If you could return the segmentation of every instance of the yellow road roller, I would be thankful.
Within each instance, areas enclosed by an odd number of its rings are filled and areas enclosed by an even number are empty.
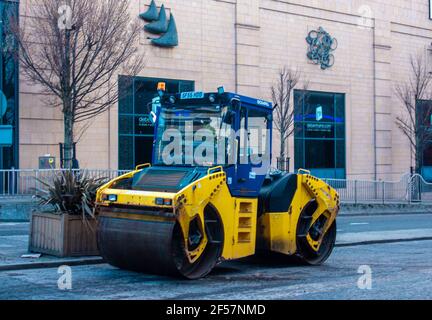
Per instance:
[[[271,169],[273,108],[270,102],[227,92],[220,88],[215,93],[189,92],[166,94],[162,86],[149,117],[155,125],[154,143],[152,163],[138,166],[135,170],[112,180],[97,191],[96,210],[98,217],[98,231],[97,240],[101,255],[110,264],[117,267],[140,272],[197,279],[206,276],[219,262],[252,256],[259,252],[276,253],[296,257],[306,264],[318,265],[327,260],[334,248],[336,236],[336,219],[339,209],[339,195],[332,187],[303,169],[294,174]]]

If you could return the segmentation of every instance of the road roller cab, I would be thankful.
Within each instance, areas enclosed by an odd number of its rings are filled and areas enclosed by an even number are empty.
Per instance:
[[[151,117],[155,124],[153,163],[139,166],[133,171],[110,182],[98,190],[97,196],[98,228],[98,244],[102,255],[110,264],[123,268],[152,273],[183,276],[190,279],[204,277],[218,262],[255,255],[257,249],[297,256],[308,264],[319,264],[326,260],[332,250],[336,233],[335,219],[339,208],[339,199],[334,189],[308,173],[288,174],[270,169],[272,133],[272,103],[226,92],[221,88],[215,93],[187,92],[174,95],[165,95],[161,90],[159,104],[152,111]]]

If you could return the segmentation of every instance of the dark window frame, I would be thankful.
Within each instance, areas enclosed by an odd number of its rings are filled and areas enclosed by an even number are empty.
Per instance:
[[[305,169],[318,170],[327,169],[334,170],[334,174],[335,178],[341,178],[345,179],[347,174],[346,165],[346,93],[330,92],[295,90],[294,93],[294,125],[296,129],[294,132],[294,153],[295,169],[297,170],[301,168]],[[309,168],[306,166],[307,162],[307,155],[306,144],[312,141],[332,141],[334,145],[333,148],[333,159],[334,167],[328,168]],[[314,95],[318,100],[320,95],[329,97],[331,95],[333,112],[333,121],[323,120],[324,121],[308,120],[305,112],[308,101]],[[312,137],[313,134],[308,135],[306,128],[308,124],[332,125],[331,129],[332,137]],[[339,148],[343,149],[343,159],[340,158]],[[343,170],[343,176],[337,176],[339,170]],[[343,137],[341,137],[340,126],[343,126]],[[341,102],[343,110],[338,109]],[[343,167],[339,167],[340,162],[344,164]],[[342,142],[343,146],[339,146]],[[302,158],[299,159],[299,154]],[[301,109],[299,108],[300,103]]]
[[[177,92],[184,91],[181,87],[185,87],[194,92],[195,86],[195,80],[172,79],[149,77],[135,76],[135,77],[120,75],[118,78],[119,91],[123,81],[130,81],[132,85],[132,88],[128,88],[132,94],[132,100],[127,102],[132,104],[132,109],[127,112],[122,112],[121,104],[123,100],[119,98],[118,107],[118,168],[121,170],[127,170],[132,169],[136,164],[136,140],[142,138],[154,138],[154,131],[150,134],[137,134],[136,125],[136,117],[147,116],[149,115],[136,112],[137,86],[137,82],[141,81],[145,82],[154,83],[155,93],[156,95],[157,82],[165,82],[168,88],[171,86],[177,86]],[[122,149],[122,138],[127,138],[129,137],[133,138],[132,144],[133,148],[132,153],[132,159],[129,159],[134,166],[132,167],[125,167],[121,156],[124,156]],[[123,117],[132,117],[132,133],[122,133],[120,118]]]
[[[430,105],[425,113],[425,109],[420,107],[427,103],[432,103],[432,100],[421,100],[421,99],[416,102],[416,121],[420,121],[417,119],[426,119],[427,123],[418,124],[424,130],[432,130],[432,108]],[[428,150],[432,148],[432,136],[431,139],[427,141],[424,141],[424,145],[422,147],[421,151],[422,155],[421,164],[422,170],[427,167],[428,168],[432,167],[432,156],[426,160],[426,154]],[[427,165],[427,163],[431,163],[431,165]],[[429,112],[429,114],[426,113]]]
[[[20,167],[19,154],[19,90],[19,63],[14,60],[13,73],[14,71],[13,80],[14,102],[13,109],[13,145],[10,147],[2,147],[0,151],[0,169],[9,169],[13,168],[17,169]],[[18,23],[20,22],[19,7],[20,4],[18,0],[0,0],[0,12],[3,16],[3,11],[5,4],[9,6],[5,11],[12,8],[13,12]],[[3,90],[4,83],[3,80],[3,65],[4,57],[2,53],[0,56],[0,89]],[[3,37],[4,28],[3,24],[5,20],[2,15],[0,26],[0,46],[3,48],[4,35]],[[9,148],[11,159],[8,164],[5,164],[5,155]],[[18,50],[16,42],[14,42],[14,50]],[[15,5],[15,9],[11,7]]]

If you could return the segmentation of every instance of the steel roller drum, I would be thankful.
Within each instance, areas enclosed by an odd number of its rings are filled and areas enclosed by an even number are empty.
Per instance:
[[[181,277],[185,277],[191,279],[198,279],[208,274],[217,263],[221,253],[220,245],[209,243],[201,257],[193,264],[189,263],[184,252],[180,228],[175,219],[159,221],[145,220],[135,220],[124,218],[117,218],[101,215],[98,219],[98,246],[102,257],[110,264],[119,268],[140,272],[161,275]]]

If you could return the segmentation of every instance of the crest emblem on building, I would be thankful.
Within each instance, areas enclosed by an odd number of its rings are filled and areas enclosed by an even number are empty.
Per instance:
[[[151,43],[156,46],[170,48],[178,46],[178,34],[175,20],[173,15],[171,12],[168,20],[165,7],[166,6],[162,5],[159,11],[154,0],[152,0],[149,7],[147,11],[139,15],[140,18],[148,23],[144,28],[148,33],[161,36],[159,38],[155,38],[149,37],[151,39]]]
[[[307,56],[314,64],[320,65],[322,70],[324,70],[333,66],[335,62],[335,58],[333,52],[337,49],[338,45],[337,39],[334,38],[320,26],[319,29],[310,31],[306,39],[309,46]]]

